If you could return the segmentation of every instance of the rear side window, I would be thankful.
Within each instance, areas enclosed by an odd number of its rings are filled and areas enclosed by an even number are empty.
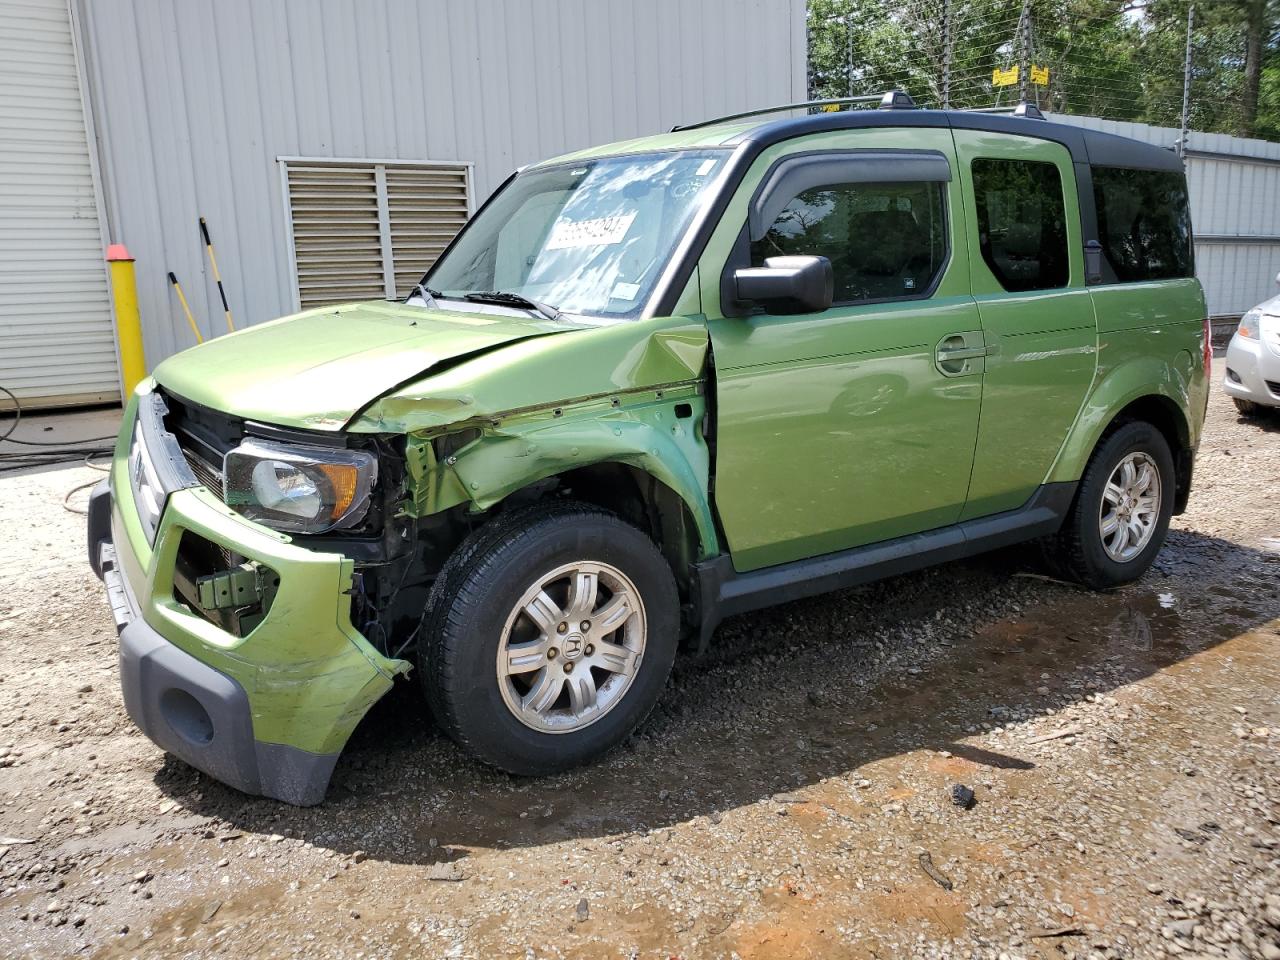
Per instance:
[[[1004,289],[1013,292],[1061,288],[1067,286],[1069,275],[1065,206],[1060,174],[1056,166],[1048,162],[994,159],[975,159],[971,166],[977,213],[980,249],[986,264]]]
[[[1092,167],[1092,175],[1100,240],[1107,259],[1119,283],[1189,277],[1193,275],[1193,263],[1189,204],[1185,178],[1178,172],[1102,167]]]
[[[785,255],[827,256],[833,266],[835,303],[844,304],[914,298],[928,296],[948,257],[942,182],[862,182],[820,186],[801,193],[787,204],[761,239],[751,243],[752,266],[762,266],[766,258]]]

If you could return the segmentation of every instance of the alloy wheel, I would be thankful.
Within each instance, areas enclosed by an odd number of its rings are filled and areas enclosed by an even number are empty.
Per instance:
[[[497,680],[506,706],[523,724],[543,733],[571,733],[598,721],[622,700],[638,672],[647,639],[644,604],[634,584],[622,571],[606,563],[582,560],[562,565],[537,578],[521,597],[507,617],[497,654]]]
[[[1161,503],[1161,483],[1159,470],[1154,460],[1146,452],[1136,451],[1125,456],[1114,469],[1106,484],[1099,512],[1099,530],[1105,552],[1113,561],[1125,563],[1139,556],[1152,538],[1158,525]]]

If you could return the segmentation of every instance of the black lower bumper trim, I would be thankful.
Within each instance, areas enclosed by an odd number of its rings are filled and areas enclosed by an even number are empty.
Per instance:
[[[103,576],[101,564],[101,545],[111,540],[111,501],[109,480],[104,479],[95,486],[91,492],[87,510],[87,531],[89,562],[96,576],[101,580]]]

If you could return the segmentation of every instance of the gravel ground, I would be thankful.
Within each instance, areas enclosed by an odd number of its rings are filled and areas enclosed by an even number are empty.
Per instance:
[[[1214,395],[1189,513],[1177,519],[1157,566],[1139,585],[1093,595],[1041,576],[1028,550],[1010,551],[726,622],[708,659],[682,659],[657,713],[625,747],[591,768],[544,780],[519,780],[478,767],[435,730],[409,689],[379,704],[347,748],[326,804],[305,811],[243,796],[166,757],[129,724],[117,688],[114,633],[102,590],[84,563],[83,519],[62,509],[64,491],[94,476],[82,467],[0,478],[0,930],[3,956],[596,957],[882,958],[895,957],[1280,957],[1280,421],[1244,423],[1222,395]]]

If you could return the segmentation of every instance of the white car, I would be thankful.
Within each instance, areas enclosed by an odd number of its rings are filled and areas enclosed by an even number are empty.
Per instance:
[[[1227,369],[1222,388],[1233,400],[1241,414],[1248,416],[1261,414],[1263,407],[1280,407],[1280,294],[1254,307],[1244,315],[1229,344],[1226,356]],[[1280,275],[1276,282],[1280,286]]]

